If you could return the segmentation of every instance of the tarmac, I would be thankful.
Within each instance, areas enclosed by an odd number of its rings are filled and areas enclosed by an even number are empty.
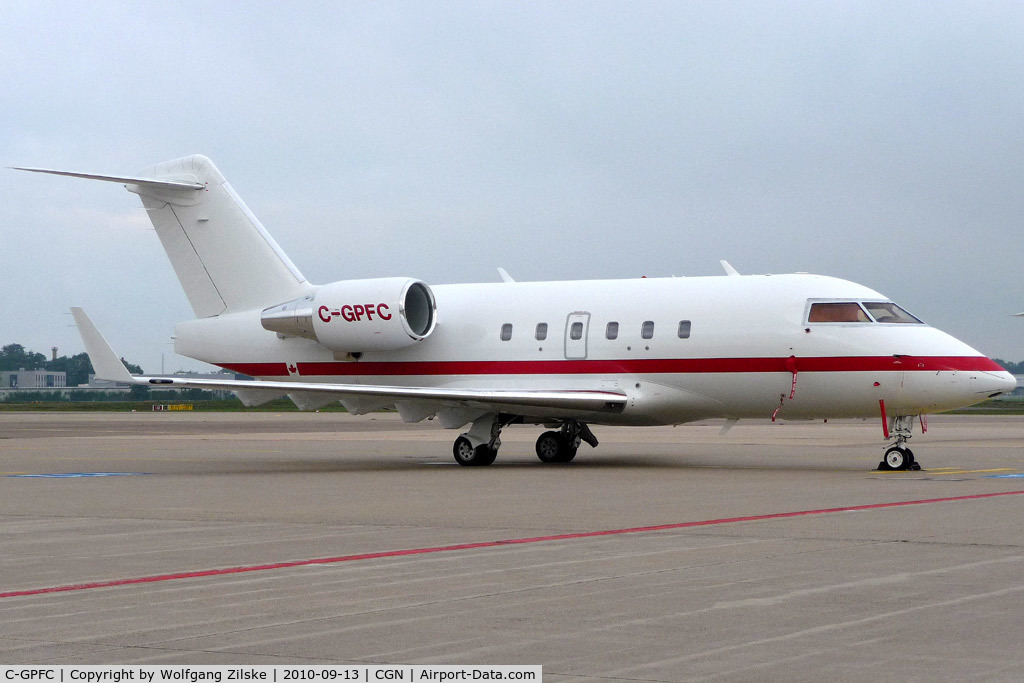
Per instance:
[[[1024,680],[1024,417],[938,416],[911,443],[922,471],[877,472],[884,445],[878,421],[742,422],[722,436],[720,422],[661,428],[594,428],[600,447],[583,446],[572,464],[544,465],[533,454],[539,426],[506,427],[494,466],[460,468],[450,455],[456,432],[429,422],[407,425],[394,414],[0,413],[0,664],[541,664],[545,681],[809,681]]]

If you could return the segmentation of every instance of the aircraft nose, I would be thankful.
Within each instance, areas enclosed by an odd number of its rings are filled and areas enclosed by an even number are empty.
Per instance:
[[[976,392],[980,394],[984,394],[989,398],[994,398],[1001,395],[1013,392],[1018,386],[1017,380],[1011,373],[1004,371],[997,372],[979,372],[975,379],[976,383]]]

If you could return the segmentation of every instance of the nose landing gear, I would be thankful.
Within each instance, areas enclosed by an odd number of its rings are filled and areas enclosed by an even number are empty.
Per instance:
[[[913,453],[905,444],[912,437],[911,429],[914,416],[904,416],[893,417],[891,427],[887,430],[895,440],[895,444],[886,450],[882,460],[877,467],[878,471],[907,470],[921,470],[920,466],[916,461]]]
[[[883,458],[878,467],[879,470],[920,470],[920,465],[916,463],[913,452],[904,446],[894,446],[886,450]]]

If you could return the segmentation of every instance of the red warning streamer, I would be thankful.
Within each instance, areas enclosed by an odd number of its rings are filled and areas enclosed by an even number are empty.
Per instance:
[[[885,405],[884,402],[884,398],[879,400],[881,416],[883,433],[885,439],[889,439],[890,435]]]

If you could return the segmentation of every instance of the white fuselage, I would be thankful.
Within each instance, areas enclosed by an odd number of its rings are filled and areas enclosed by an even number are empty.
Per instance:
[[[338,355],[313,340],[285,336],[261,328],[259,309],[182,322],[174,328],[176,352],[262,379],[377,385],[490,389],[617,390],[629,396],[622,413],[581,416],[596,424],[673,424],[707,418],[779,418],[878,417],[882,400],[891,415],[917,415],[969,405],[1012,387],[1012,377],[976,350],[929,325],[879,322],[808,323],[810,301],[886,301],[880,293],[854,283],[821,275],[785,275],[476,284],[432,286],[437,308],[437,325],[428,338],[397,350]],[[539,421],[566,416],[557,411],[531,411],[525,416]],[[617,323],[617,336],[609,334],[609,323]],[[538,324],[546,324],[546,335],[538,335]]]

